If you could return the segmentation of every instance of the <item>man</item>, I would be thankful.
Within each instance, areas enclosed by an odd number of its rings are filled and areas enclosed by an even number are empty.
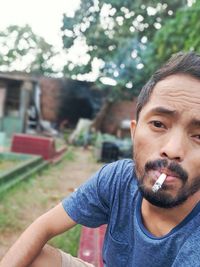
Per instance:
[[[200,266],[200,244],[199,240],[200,232],[200,125],[200,56],[192,52],[184,54],[177,54],[165,65],[155,73],[142,90],[138,99],[136,121],[131,122],[131,130],[134,147],[134,160],[122,160],[105,166],[67,199],[64,199],[62,203],[39,218],[27,229],[8,252],[0,265],[1,267],[46,266],[60,266],[64,267],[75,266],[92,266],[50,247],[43,247],[50,238],[69,229],[78,223],[92,227],[97,227],[103,224],[108,224],[103,251],[103,260],[106,267],[161,267]],[[165,174],[166,178],[158,192],[151,189],[161,174]]]

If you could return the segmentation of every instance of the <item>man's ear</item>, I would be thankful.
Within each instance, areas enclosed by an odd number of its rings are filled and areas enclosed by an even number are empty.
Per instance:
[[[136,120],[132,120],[130,125],[131,135],[132,141],[133,141],[135,133],[136,128],[136,124],[137,124]]]

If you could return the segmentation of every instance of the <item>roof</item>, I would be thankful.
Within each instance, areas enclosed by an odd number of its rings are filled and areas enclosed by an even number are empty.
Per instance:
[[[21,81],[29,81],[34,83],[38,82],[38,78],[33,76],[30,74],[22,72],[0,72],[0,79],[12,80]]]

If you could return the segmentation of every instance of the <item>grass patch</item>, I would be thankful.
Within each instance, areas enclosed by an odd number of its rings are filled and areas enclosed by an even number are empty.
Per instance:
[[[70,161],[74,161],[75,157],[75,155],[73,149],[75,148],[71,147],[68,147],[68,149],[63,158],[65,160]],[[63,161],[61,161],[60,163],[61,165]]]
[[[71,254],[73,256],[77,256],[79,245],[80,235],[81,231],[81,227],[80,225],[76,225],[75,227],[64,233],[63,234],[53,238],[50,242],[49,240],[49,244],[62,250],[66,252]]]
[[[24,210],[30,208],[29,212],[32,212],[32,208],[37,209],[38,206],[42,204],[47,197],[45,194],[41,194],[42,187],[40,182],[36,181],[36,174],[28,179],[20,182],[13,187],[6,191],[1,194],[0,215],[0,231],[6,230],[7,231],[13,231],[20,230],[24,229],[25,225],[23,218]],[[48,187],[48,184],[45,185]]]
[[[72,148],[68,148],[62,161],[56,164],[57,165],[50,166],[41,173],[43,174],[36,174],[29,178],[17,184],[16,185],[0,195],[0,236],[4,239],[4,233],[17,234],[21,232],[36,218],[50,208],[54,206],[60,202],[61,198],[60,194],[60,190],[58,186],[58,175],[68,162],[74,161],[75,156]],[[52,239],[50,242],[52,245],[70,253],[75,256],[77,252],[79,242],[80,232],[80,226],[77,226],[65,233]]]
[[[0,159],[0,174],[6,171],[6,170],[14,168],[16,165],[22,162],[22,160],[16,159],[9,159],[11,160],[7,159]]]

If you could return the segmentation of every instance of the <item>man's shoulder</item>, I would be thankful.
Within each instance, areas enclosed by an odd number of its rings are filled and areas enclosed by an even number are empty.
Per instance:
[[[134,168],[134,161],[132,159],[128,159],[129,158],[125,159],[121,159],[117,161],[104,165],[111,168],[119,171],[125,171],[129,169],[133,170]]]
[[[102,169],[100,173],[99,181],[101,185],[103,182],[103,186],[105,189],[106,185],[108,188],[115,187],[120,187],[122,190],[122,185],[127,186],[128,184],[132,184],[132,185],[136,184],[135,174],[134,161],[131,159],[123,159],[105,165]]]
[[[134,161],[131,159],[122,159],[105,165],[102,169],[102,173],[105,174],[113,175],[115,177],[119,178],[119,175],[122,180],[124,177],[131,176],[135,176],[135,174]]]

